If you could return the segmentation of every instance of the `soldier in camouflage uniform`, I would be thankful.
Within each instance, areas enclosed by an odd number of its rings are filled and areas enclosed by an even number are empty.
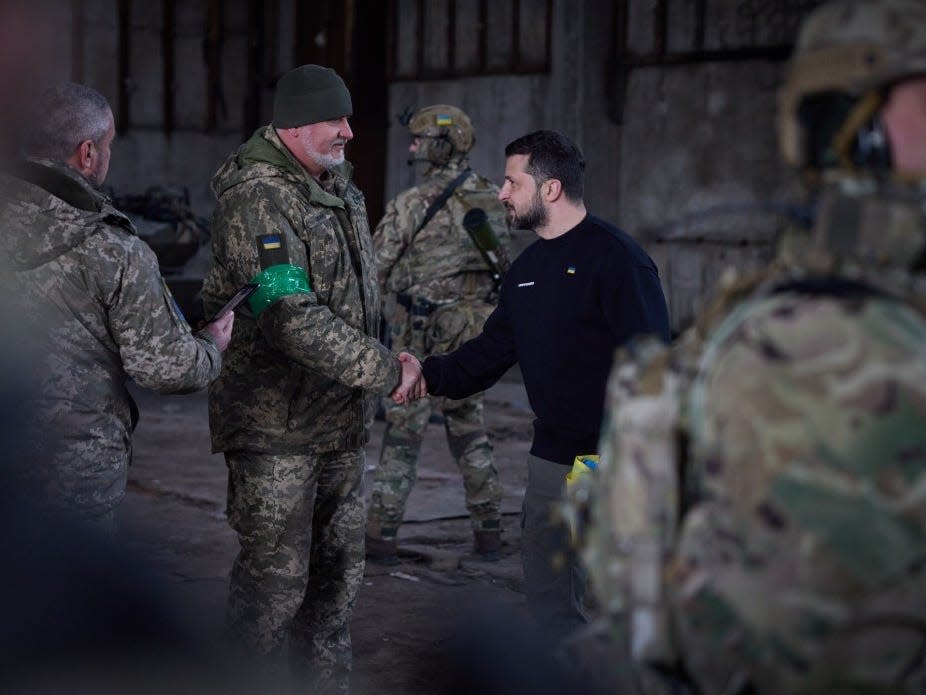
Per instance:
[[[671,350],[643,343],[612,372],[601,452],[601,479],[584,488],[592,496],[584,556],[628,669],[622,674],[629,692],[782,693],[923,693],[926,689],[926,354],[926,284],[922,273],[926,235],[926,5],[919,0],[849,0],[820,7],[804,24],[780,102],[780,130],[783,153],[817,185],[814,227],[787,231],[776,263],[757,277],[726,276],[711,307]]]
[[[228,518],[242,545],[231,572],[228,619],[233,638],[248,652],[271,667],[288,642],[291,661],[323,687],[347,688],[351,656],[349,619],[364,567],[363,451],[377,396],[390,393],[414,366],[402,362],[376,339],[380,313],[380,300],[363,195],[351,181],[352,166],[344,159],[344,146],[353,136],[347,119],[352,113],[350,94],[340,77],[331,69],[308,64],[287,73],[278,81],[272,125],[259,129],[216,173],[212,186],[218,198],[213,231],[214,265],[203,286],[207,312],[218,306],[246,282],[261,283],[240,319],[221,375],[210,390],[210,424],[214,451],[224,452],[229,471]]]
[[[46,90],[34,110],[24,160],[2,177],[2,197],[7,297],[22,317],[16,334],[29,336],[37,387],[34,428],[25,439],[32,448],[27,454],[50,502],[111,530],[116,506],[125,494],[127,469],[131,456],[131,436],[139,414],[125,385],[130,376],[139,385],[163,393],[185,393],[203,388],[220,373],[222,349],[228,344],[233,319],[230,315],[193,336],[161,278],[155,254],[137,236],[131,223],[98,189],[106,177],[114,132],[113,115],[104,97],[88,86],[66,83]]]
[[[499,188],[469,168],[468,155],[474,143],[474,132],[467,114],[454,106],[434,105],[418,110],[407,123],[412,137],[409,162],[423,177],[422,183],[403,192],[390,201],[373,237],[380,283],[388,295],[392,348],[407,350],[422,360],[429,355],[449,352],[477,334],[496,303],[496,283],[509,264],[505,245],[509,238],[504,209],[497,197]],[[396,563],[396,537],[415,478],[419,451],[432,408],[432,398],[422,398],[405,407],[385,398],[386,427],[382,452],[375,475],[367,528],[367,554],[372,560],[387,563]],[[471,515],[476,552],[488,559],[497,559],[500,548],[500,508],[502,492],[485,427],[483,393],[460,400],[444,399],[441,404],[449,447],[463,475],[467,508]],[[482,253],[464,227],[463,218],[477,208],[484,211],[496,242],[493,256]],[[432,205],[440,205],[429,220],[425,218]]]

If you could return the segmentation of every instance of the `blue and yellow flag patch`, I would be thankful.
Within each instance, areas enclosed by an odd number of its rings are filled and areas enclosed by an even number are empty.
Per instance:
[[[281,248],[281,238],[277,235],[266,235],[260,238],[263,249],[268,250],[277,249]]]
[[[575,274],[576,270],[575,266],[571,265],[567,267],[566,272],[566,273],[571,275]]]
[[[438,114],[436,117],[436,124],[439,126],[448,126],[453,124],[453,118],[448,114]]]
[[[261,269],[265,269],[277,265],[282,265],[290,264],[286,241],[284,235],[277,233],[256,235],[256,243]]]

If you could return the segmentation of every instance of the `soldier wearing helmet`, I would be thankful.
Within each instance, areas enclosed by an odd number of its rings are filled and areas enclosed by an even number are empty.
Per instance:
[[[380,283],[384,290],[393,350],[407,350],[422,360],[430,354],[448,352],[479,332],[495,305],[497,284],[508,264],[505,246],[510,238],[504,209],[497,199],[498,187],[469,168],[468,155],[475,141],[469,116],[452,105],[432,105],[416,111],[407,123],[411,137],[409,164],[414,166],[422,181],[391,200],[373,235]],[[500,508],[502,492],[485,428],[482,393],[462,400],[424,398],[402,407],[385,398],[386,424],[383,449],[374,478],[367,532],[367,555],[371,560],[391,564],[398,562],[396,541],[408,496],[415,481],[419,451],[432,406],[441,406],[450,448],[463,475],[467,508],[471,514],[476,553],[487,559],[497,559],[501,546]],[[463,220],[484,220],[472,237]]]
[[[622,638],[614,647],[627,691],[730,693],[922,692],[926,681],[926,373],[926,286],[922,272],[926,234],[926,5],[920,0],[846,0],[823,5],[805,20],[780,98],[779,133],[784,157],[804,174],[813,200],[815,219],[810,227],[787,230],[772,266],[752,277],[726,273],[710,306],[671,349],[643,343],[617,362],[610,379],[598,479],[575,486],[569,513],[588,513],[582,552],[603,610]]]
[[[455,107],[446,105],[433,105],[421,109],[414,113],[408,123],[408,129],[414,140],[408,149],[411,155],[409,162],[417,167],[415,172],[425,176],[433,170],[447,167],[451,161],[461,162],[473,147],[475,139],[472,125],[468,116],[461,110]]]

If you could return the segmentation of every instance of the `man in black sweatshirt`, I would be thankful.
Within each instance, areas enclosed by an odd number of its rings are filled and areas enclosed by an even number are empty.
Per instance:
[[[597,453],[606,384],[616,348],[640,334],[656,334],[670,341],[668,312],[655,264],[630,236],[608,223],[587,213],[583,200],[584,158],[577,146],[560,133],[539,130],[515,140],[506,147],[505,181],[499,195],[514,228],[534,230],[540,238],[520,254],[504,278],[497,307],[487,320],[481,334],[450,354],[428,357],[423,366],[427,393],[459,399],[487,389],[516,363],[520,364],[529,401],[536,416],[522,519],[522,558],[528,603],[534,616],[549,629],[564,634],[584,622],[578,609],[584,581],[569,546],[566,528],[551,521],[551,506],[562,498],[566,477],[576,456]]]

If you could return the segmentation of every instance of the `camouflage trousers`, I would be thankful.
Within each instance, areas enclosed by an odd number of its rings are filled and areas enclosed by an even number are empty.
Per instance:
[[[310,455],[270,455],[245,452],[226,452],[229,474],[227,519],[237,533],[241,547],[231,571],[227,616],[229,630],[236,646],[260,661],[279,661],[288,640],[290,664],[313,684],[314,691],[347,690],[351,662],[350,615],[364,571],[363,451],[350,451]]]
[[[379,464],[374,476],[368,524],[371,535],[394,537],[402,521],[407,500],[416,479],[419,451],[432,409],[432,398],[425,397],[406,406],[397,405],[388,399],[384,399],[387,422]],[[475,530],[499,529],[502,490],[492,456],[492,448],[485,431],[483,399],[482,393],[462,400],[443,399],[442,408],[449,448],[463,476],[466,504]]]

